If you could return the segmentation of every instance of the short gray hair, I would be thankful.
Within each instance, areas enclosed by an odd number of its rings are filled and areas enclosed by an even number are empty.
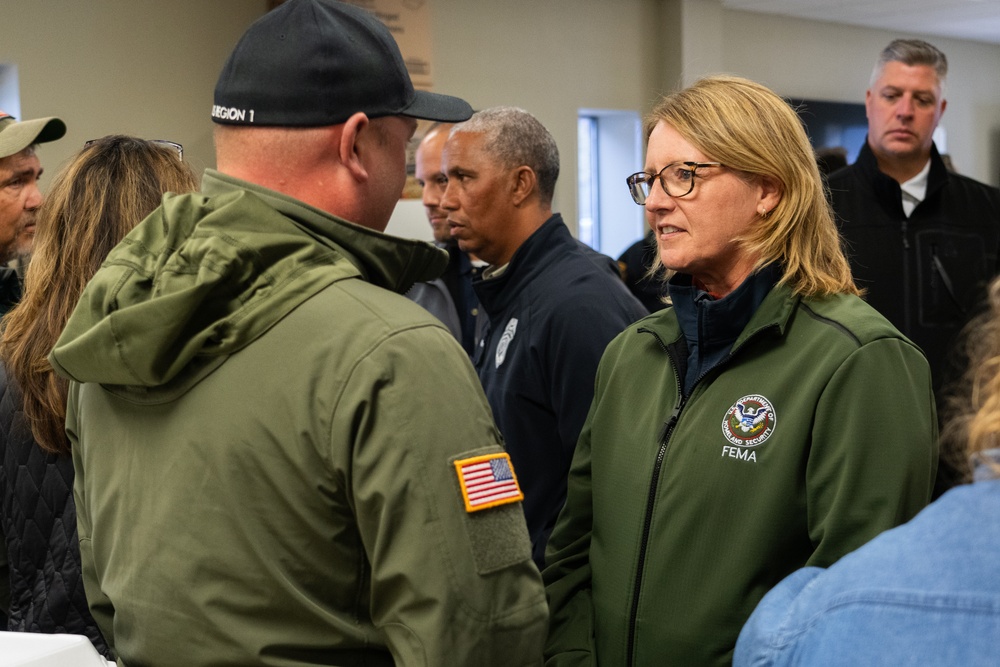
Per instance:
[[[535,172],[540,196],[544,204],[551,204],[559,171],[559,152],[555,141],[550,132],[529,112],[515,107],[504,106],[490,108],[476,112],[468,121],[457,125],[452,129],[452,134],[461,132],[480,133],[484,135],[484,150],[505,168],[528,166]]]
[[[900,62],[909,66],[925,65],[934,68],[939,84],[942,89],[942,97],[948,70],[947,58],[944,53],[934,46],[926,41],[914,39],[896,39],[891,42],[881,53],[872,72],[869,85],[872,87],[881,74],[885,66],[890,62]]]

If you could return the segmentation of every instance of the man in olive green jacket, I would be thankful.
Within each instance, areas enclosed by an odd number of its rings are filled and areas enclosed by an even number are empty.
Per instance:
[[[455,98],[414,92],[390,33],[364,11],[325,0],[291,0],[252,25],[224,68],[214,95],[218,170],[207,170],[200,195],[170,196],[114,250],[87,289],[50,358],[71,384],[66,427],[73,445],[82,559],[87,595],[96,619],[124,665],[516,665],[540,663],[548,613],[539,575],[532,562],[518,486],[469,359],[443,325],[399,293],[443,270],[446,255],[429,244],[381,235],[404,182],[405,147],[419,117],[455,122],[471,115],[469,105]]]

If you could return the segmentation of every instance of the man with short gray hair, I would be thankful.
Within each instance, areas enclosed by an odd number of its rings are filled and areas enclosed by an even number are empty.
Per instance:
[[[536,563],[542,566],[545,544],[565,499],[568,467],[593,397],[594,378],[599,360],[610,339],[648,312],[631,294],[616,273],[612,261],[577,242],[551,205],[559,172],[559,151],[549,131],[530,113],[510,106],[482,110],[452,129],[443,154],[448,184],[440,206],[447,211],[451,232],[463,251],[472,253],[491,265],[473,285],[490,323],[473,361],[525,492],[524,508]]]
[[[947,106],[944,91],[948,67],[946,56],[934,46],[921,40],[896,39],[882,51],[873,71],[865,100],[869,135],[855,163],[832,174],[828,180],[832,201],[857,285],[867,290],[867,301],[924,351],[931,365],[935,390],[940,405],[942,389],[962,365],[954,359],[955,337],[984,296],[984,287],[997,272],[1000,243],[1000,190],[948,171],[932,137]],[[939,492],[949,485],[939,477]]]

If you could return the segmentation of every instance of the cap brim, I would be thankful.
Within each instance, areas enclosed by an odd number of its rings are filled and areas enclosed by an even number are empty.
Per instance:
[[[66,126],[61,119],[52,117],[17,122],[7,127],[0,132],[0,158],[4,158],[18,153],[33,144],[44,143],[62,138],[66,132]]]
[[[473,109],[466,101],[460,98],[446,95],[417,90],[411,103],[405,108],[399,111],[398,115],[427,120],[454,123],[466,121],[473,115]]]

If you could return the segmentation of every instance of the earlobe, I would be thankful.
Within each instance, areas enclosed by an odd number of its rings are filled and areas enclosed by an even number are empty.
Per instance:
[[[768,176],[763,176],[760,178],[759,191],[759,198],[757,204],[757,209],[761,217],[765,217],[778,206],[781,200],[782,190],[780,182],[775,178]]]
[[[364,112],[356,112],[343,125],[338,146],[338,154],[340,161],[348,170],[351,175],[359,182],[368,181],[369,175],[362,160],[361,138],[363,133],[370,130],[371,126],[370,121]]]

